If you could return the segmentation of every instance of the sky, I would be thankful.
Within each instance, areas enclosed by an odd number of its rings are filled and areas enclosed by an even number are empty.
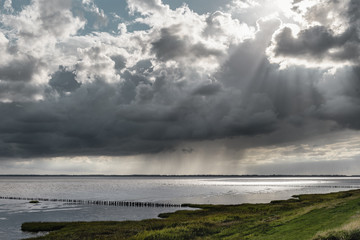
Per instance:
[[[360,174],[360,1],[354,0],[95,0],[0,0],[0,174],[349,174]]]

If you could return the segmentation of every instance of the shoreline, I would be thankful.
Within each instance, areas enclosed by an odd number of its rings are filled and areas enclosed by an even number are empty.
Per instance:
[[[47,235],[30,239],[44,240],[49,239],[92,239],[96,238],[105,239],[210,239],[284,239],[288,240],[295,239],[299,240],[322,239],[319,235],[340,234],[360,234],[360,190],[349,190],[349,191],[320,194],[311,194],[299,195],[287,200],[277,200],[264,204],[216,205],[206,205],[188,204],[187,207],[198,208],[198,210],[182,210],[171,213],[158,214],[163,219],[148,219],[137,221],[131,221],[73,222],[23,223],[22,230],[30,232],[49,231]]]
[[[360,175],[333,175],[329,174],[319,175],[286,175],[288,174],[279,175],[275,174],[271,175],[259,175],[255,174],[239,175],[225,175],[217,174],[211,175],[206,174],[192,175],[168,175],[146,174],[119,175],[94,174],[75,175],[67,174],[0,174],[0,177],[75,177],[73,178],[80,177],[107,177],[112,178],[110,177],[121,178],[356,178],[360,177]]]

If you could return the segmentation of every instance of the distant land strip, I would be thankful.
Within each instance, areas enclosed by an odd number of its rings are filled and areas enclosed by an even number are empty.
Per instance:
[[[170,175],[148,174],[143,174],[121,175],[117,175],[95,174],[86,174],[82,175],[64,174],[0,174],[0,177],[185,177],[209,177],[238,178],[258,178],[291,177],[350,177],[348,178],[355,177],[360,177],[360,175],[283,175],[285,174],[279,175],[258,175],[254,174],[244,175],[214,175],[210,174],[188,175]]]
[[[97,200],[91,200],[67,199],[45,198],[34,198],[18,197],[4,196],[0,196],[0,199],[15,200],[37,201],[56,202],[63,202],[76,204],[95,205],[115,206],[128,207],[142,207],[163,208],[181,208],[182,204],[163,203],[147,202],[125,201],[119,201]]]

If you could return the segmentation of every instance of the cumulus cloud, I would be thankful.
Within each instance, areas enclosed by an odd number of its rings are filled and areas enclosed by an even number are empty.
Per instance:
[[[328,70],[319,65],[323,62],[335,62],[346,65],[357,65],[359,58],[358,12],[351,10],[358,6],[357,1],[331,1],[332,14],[347,26],[343,30],[333,28],[320,8],[324,3],[319,1],[307,8],[303,8],[305,1],[293,1],[293,25],[286,24],[280,15],[260,18],[252,25],[234,16],[234,9],[201,14],[193,11],[186,4],[174,9],[158,0],[146,1],[131,0],[127,1],[132,20],[121,22],[123,30],[130,24],[145,24],[148,28],[141,30],[116,32],[102,32],[100,28],[110,22],[109,14],[99,8],[90,0],[82,2],[81,14],[72,10],[72,1],[50,1],[34,0],[16,13],[1,12],[0,51],[3,56],[0,60],[0,110],[4,116],[0,120],[0,157],[93,156],[118,156],[159,153],[186,153],[187,157],[198,154],[198,147],[204,148],[208,145],[225,144],[223,155],[230,159],[242,159],[247,149],[294,141],[305,141],[315,135],[348,128],[359,129],[359,67],[348,66]],[[85,33],[81,31],[87,23],[86,12],[90,12],[99,25],[93,32]],[[254,1],[233,1],[245,11],[262,6]],[[284,68],[279,63],[291,59],[309,61],[314,65],[287,64]],[[295,32],[294,22],[298,25],[299,31]]]
[[[168,10],[169,12],[169,6],[167,5],[163,5],[161,1],[162,0],[151,0],[147,1],[135,0],[128,0],[128,6],[132,14],[133,13],[136,11],[137,11],[145,15],[162,14],[167,12]]]
[[[165,28],[161,29],[161,35],[160,39],[152,43],[152,50],[156,55],[157,58],[164,61],[171,60],[175,60],[181,58],[189,58],[193,57],[195,58],[199,58],[215,56],[220,56],[222,51],[215,49],[210,49],[205,45],[201,43],[197,43],[193,45],[190,45],[189,41],[186,37],[182,38],[181,36],[177,36],[176,33],[180,31],[177,30],[178,26],[173,26],[169,28]]]
[[[324,63],[326,67],[336,62],[340,66],[345,64],[350,65],[358,65],[359,61],[360,50],[359,45],[360,41],[359,28],[360,24],[359,20],[359,2],[351,0],[343,1],[320,1],[316,4],[304,9],[300,8],[302,3],[303,4],[309,1],[302,1],[294,2],[293,10],[298,13],[301,20],[299,24],[301,28],[300,32],[295,33],[293,29],[285,25],[274,37],[272,46],[269,48],[275,62],[286,62],[288,58],[303,60],[302,63],[310,61],[314,66]]]
[[[19,117],[6,135],[4,145],[11,145],[17,147],[4,150],[3,156],[75,155],[82,153],[93,155],[119,155],[150,153],[172,150],[181,141],[214,139],[240,135],[250,136],[269,133],[276,129],[277,116],[271,100],[266,94],[255,92],[244,93],[239,89],[233,89],[225,84],[230,70],[226,68],[219,73],[220,79],[212,78],[191,66],[175,66],[170,68],[162,63],[163,59],[155,55],[155,60],[142,60],[127,69],[122,57],[107,56],[106,44],[104,46],[85,48],[78,53],[81,58],[72,70],[61,67],[50,77],[49,86],[59,93],[68,92],[54,99],[49,98],[37,103],[27,103],[25,113],[21,107],[16,109],[10,115]],[[255,44],[252,40],[239,45],[239,49],[255,47],[262,38],[258,37]],[[241,61],[234,57],[234,69],[243,64],[252,64],[257,58]],[[27,132],[17,132],[19,126],[33,130]],[[119,76],[119,80],[109,81],[109,77]],[[202,55],[192,57],[201,59]],[[184,55],[183,58],[192,58]],[[225,61],[224,66],[229,64]]]
[[[11,61],[2,66],[0,66],[0,79],[4,81],[31,81],[33,74],[38,70],[36,70],[39,64],[37,60],[30,56],[24,56],[18,59],[14,59]]]
[[[36,37],[42,39],[51,37],[62,38],[75,34],[85,24],[78,17],[74,17],[71,11],[71,1],[69,0],[59,2],[57,1],[47,1],[37,0],[26,6],[18,15],[8,14],[2,15],[1,20],[4,25],[16,30],[16,34],[23,37],[25,41],[30,40],[36,41]]]

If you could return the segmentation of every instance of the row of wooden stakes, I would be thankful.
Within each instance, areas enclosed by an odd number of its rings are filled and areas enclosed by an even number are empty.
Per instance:
[[[96,200],[82,200],[66,199],[44,198],[34,198],[16,197],[4,196],[0,196],[0,199],[20,200],[33,201],[44,201],[59,202],[63,202],[77,204],[98,205],[113,206],[134,207],[149,207],[176,208],[181,208],[182,206],[181,204],[165,203],[146,202],[124,201],[118,201]]]

